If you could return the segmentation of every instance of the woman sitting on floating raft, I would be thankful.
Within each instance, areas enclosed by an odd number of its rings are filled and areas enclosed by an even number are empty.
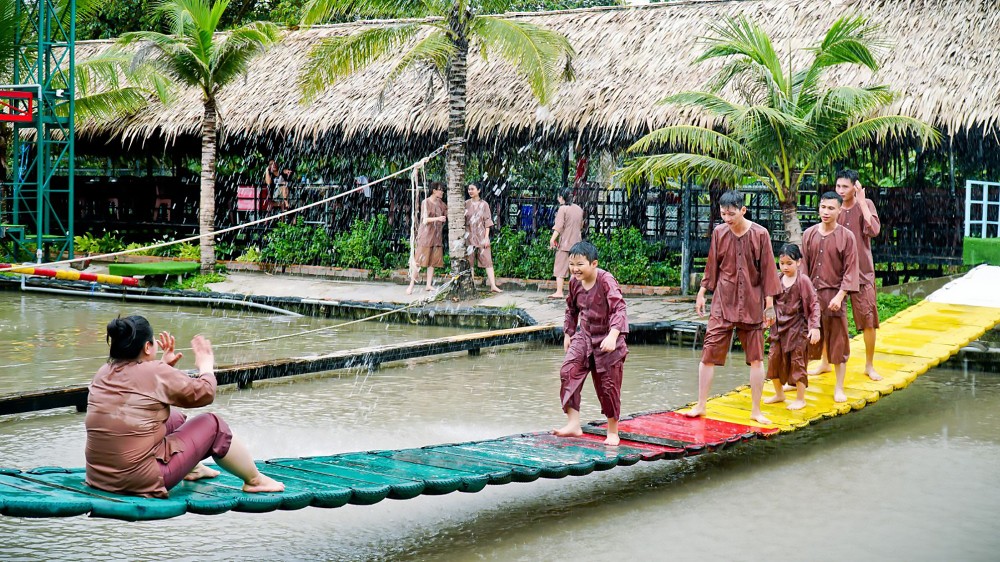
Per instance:
[[[210,342],[201,335],[195,336],[192,341],[198,375],[192,377],[174,367],[183,355],[175,352],[175,340],[168,332],[161,332],[156,342],[149,321],[140,315],[114,319],[107,326],[107,339],[110,345],[110,359],[95,376],[90,386],[87,410],[86,484],[110,492],[165,498],[169,489],[184,480],[218,477],[219,472],[202,465],[201,461],[211,455],[220,466],[244,481],[243,492],[283,492],[284,485],[259,472],[246,445],[234,438],[229,426],[218,415],[207,413],[189,419],[171,406],[192,408],[206,406],[214,401],[217,383],[213,370],[214,354]],[[162,360],[156,360],[157,345],[163,351]]]

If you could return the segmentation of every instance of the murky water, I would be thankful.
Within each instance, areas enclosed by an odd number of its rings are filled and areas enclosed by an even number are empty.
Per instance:
[[[1000,505],[1000,377],[935,369],[916,383],[863,411],[786,436],[684,461],[646,463],[581,477],[490,487],[480,493],[384,501],[375,505],[256,514],[188,515],[165,521],[133,523],[84,518],[33,520],[0,517],[0,559],[361,560],[579,560],[690,558],[732,560],[996,560],[1000,539],[995,531]],[[224,415],[260,458],[308,455],[476,439],[550,427],[562,421],[556,402],[559,348],[515,346],[483,352],[481,356],[454,355],[387,366],[375,373],[347,372],[331,377],[222,393],[210,409]],[[61,411],[0,418],[0,466],[83,465],[83,416]],[[698,352],[676,347],[634,346],[626,366],[623,400],[625,412],[675,406],[693,399]],[[258,315],[215,315],[196,309],[160,311],[143,305],[143,312],[193,332],[219,324],[252,334],[273,330],[272,320]],[[60,340],[49,331],[73,332],[65,323],[38,318],[39,299],[33,299],[23,317],[3,313],[1,322],[31,321],[40,343]],[[358,332],[364,345],[387,329],[394,338],[423,338],[424,329],[376,326]],[[746,381],[745,367],[720,368],[714,389],[721,392]],[[593,393],[584,392],[584,419],[600,417]],[[79,314],[79,300],[52,304],[54,313]],[[70,345],[100,350],[100,344],[89,344],[84,323]],[[22,361],[22,354],[4,346],[0,361]],[[109,309],[92,312],[87,322],[106,317]]]

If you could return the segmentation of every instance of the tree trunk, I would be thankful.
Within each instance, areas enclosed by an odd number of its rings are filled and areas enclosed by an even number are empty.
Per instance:
[[[450,17],[449,24],[453,33],[456,51],[450,62],[448,73],[449,115],[448,140],[449,144],[446,154],[446,173],[448,200],[448,226],[449,254],[451,262],[451,273],[455,278],[452,293],[460,297],[468,296],[474,293],[466,245],[465,219],[464,215],[466,156],[465,136],[466,130],[466,101],[468,42],[465,32],[464,15],[455,10]]]
[[[798,215],[797,204],[797,199],[787,198],[781,204],[782,219],[787,236],[787,242],[797,245],[801,247],[802,239],[802,230]]]
[[[200,189],[199,232],[202,237],[200,243],[201,269],[205,273],[213,271],[216,262],[214,240],[215,196],[215,190],[217,142],[217,109],[215,100],[207,100],[204,105],[204,117],[202,129],[203,140],[202,147]]]

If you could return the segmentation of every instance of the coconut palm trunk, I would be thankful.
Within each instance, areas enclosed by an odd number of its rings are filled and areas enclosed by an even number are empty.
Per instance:
[[[202,129],[202,145],[200,191],[199,224],[199,232],[202,237],[200,243],[201,268],[203,272],[209,272],[213,270],[215,265],[214,230],[215,208],[215,180],[217,145],[217,130],[218,114],[215,99],[208,99],[204,105],[204,115]]]
[[[471,272],[466,245],[464,206],[466,159],[466,92],[468,41],[460,15],[457,10],[452,13],[449,24],[456,50],[448,70],[449,117],[448,134],[448,146],[446,154],[446,177],[448,189],[448,222],[449,254],[451,261],[451,272],[455,279],[455,291],[459,294],[466,294],[474,291],[471,281]]]

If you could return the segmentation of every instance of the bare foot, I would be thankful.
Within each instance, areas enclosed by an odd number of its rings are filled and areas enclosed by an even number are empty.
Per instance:
[[[765,416],[761,413],[751,414],[751,418],[758,423],[763,424],[771,424],[772,422]]]
[[[435,290],[433,286],[427,286],[426,288],[425,286],[425,291],[429,292],[433,292]]]
[[[413,289],[414,289],[413,285],[411,285],[407,288],[406,293],[407,295],[411,295],[413,293]]]
[[[700,417],[704,416],[706,412],[706,408],[703,406],[695,406],[688,411],[684,413],[684,415],[691,418]]]
[[[212,469],[200,463],[196,467],[189,472],[184,478],[184,480],[191,481],[216,477],[220,475],[220,471]]]
[[[815,368],[807,371],[807,375],[813,376],[817,375],[831,371],[831,366],[827,363],[825,364],[821,364]]]
[[[787,383],[781,386],[783,391],[788,391],[795,390],[795,386]]]
[[[491,292],[498,293],[503,293],[503,290],[496,286],[490,288]]]
[[[776,394],[773,396],[764,399],[762,403],[768,404],[772,404],[777,403],[784,402],[786,398],[784,394]]]
[[[552,299],[561,299],[565,298],[564,294],[558,293],[553,293],[555,294],[548,295],[547,298]]]
[[[568,424],[561,428],[553,430],[553,434],[557,436],[564,437],[578,437],[583,435],[582,430],[578,425]]]
[[[841,390],[837,390],[834,394],[834,401],[839,403],[846,402],[847,398],[845,393]]]
[[[255,493],[278,492],[284,491],[285,487],[283,483],[277,481],[261,473],[257,473],[259,474],[250,481],[245,483],[243,487],[243,491],[249,493]]]
[[[875,368],[871,368],[866,370],[866,373],[869,378],[874,381],[878,381],[883,380],[883,377],[877,373],[874,369]]]
[[[613,434],[609,433],[606,438],[604,442],[607,446],[618,446],[620,443],[620,438],[617,433]]]
[[[806,402],[803,400],[796,400],[791,402],[787,405],[787,410],[798,410],[802,409],[806,406]]]

